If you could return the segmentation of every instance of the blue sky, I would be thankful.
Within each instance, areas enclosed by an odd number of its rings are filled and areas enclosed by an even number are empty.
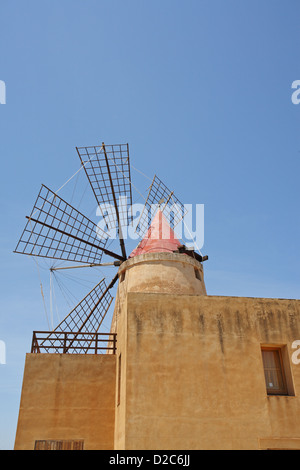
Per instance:
[[[6,83],[6,105],[0,105],[1,205],[1,293],[0,338],[6,345],[6,365],[0,365],[0,449],[11,449],[14,443],[25,356],[29,352],[33,330],[47,329],[38,274],[42,276],[47,303],[49,276],[46,264],[40,264],[40,272],[30,258],[12,253],[42,183],[56,190],[80,168],[75,146],[121,143],[130,143],[131,164],[150,178],[156,173],[184,204],[205,204],[205,243],[202,251],[210,257],[204,266],[207,294],[216,295],[293,298],[300,298],[299,253],[299,234],[300,106],[291,103],[292,82],[300,79],[299,42],[300,3],[296,0],[209,0],[151,0],[77,0],[27,1],[2,1],[0,39],[0,79]],[[134,182],[141,191],[147,190],[150,180],[133,171]]]

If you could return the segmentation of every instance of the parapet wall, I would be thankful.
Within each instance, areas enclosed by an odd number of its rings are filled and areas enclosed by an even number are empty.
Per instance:
[[[43,354],[27,354],[26,359],[18,423],[15,444],[15,450],[34,450],[36,441],[83,441],[84,450],[113,449],[114,443],[114,434],[116,363],[116,355]]]

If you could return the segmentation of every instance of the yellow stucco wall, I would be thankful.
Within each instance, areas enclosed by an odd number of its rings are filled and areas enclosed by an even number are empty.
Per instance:
[[[227,449],[300,448],[300,366],[291,362],[293,341],[300,339],[300,300],[288,300],[184,295],[129,292],[119,313],[118,325],[121,331],[127,331],[126,336],[118,345],[118,354],[122,354],[122,381],[120,405],[116,409],[116,436],[123,434],[123,439],[114,441],[117,449]],[[261,345],[272,345],[285,346],[294,396],[267,396],[266,391],[261,351]]]
[[[112,449],[114,444],[115,384],[116,355],[75,355],[47,354],[27,354],[26,359],[18,423],[15,442],[15,450],[34,450],[35,440],[84,440],[84,449],[88,450],[99,449]]]

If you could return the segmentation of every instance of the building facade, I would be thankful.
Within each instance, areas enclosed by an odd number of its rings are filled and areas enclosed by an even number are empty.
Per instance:
[[[112,332],[117,333],[117,347],[114,355],[110,350],[101,355],[49,354],[28,354],[26,358],[15,449],[68,448],[134,450],[217,450],[300,449],[300,300],[213,296],[207,295],[204,281],[203,264],[192,256],[178,252],[179,243],[175,236],[167,241],[143,242],[119,269],[119,283],[112,324]]]

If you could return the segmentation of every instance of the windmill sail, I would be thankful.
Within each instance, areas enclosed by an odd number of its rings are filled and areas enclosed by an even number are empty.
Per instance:
[[[85,263],[100,263],[103,253],[123,261],[123,257],[112,252],[106,249],[107,237],[106,233],[90,220],[48,188],[42,185],[38,196],[22,235],[15,250],[18,253],[48,258]]]
[[[106,145],[103,142],[102,146],[86,147],[76,148],[87,177],[92,188],[94,195],[107,225],[109,231],[117,228],[123,257],[126,258],[126,254],[121,227],[128,224],[128,211],[129,213],[129,221],[131,220],[130,209],[132,205],[132,194],[129,155],[129,149],[128,144]]]
[[[118,276],[115,277],[112,282],[107,286],[104,278],[87,294],[65,318],[38,346],[46,352],[51,351],[55,346],[55,350],[64,350],[65,353],[87,354],[91,345],[94,341],[94,337],[101,326],[113,300],[109,291],[113,286],[117,280]]]
[[[71,332],[96,332],[101,325],[113,299],[109,291],[110,286],[107,286],[105,281],[103,278],[76,306],[55,329],[55,330]]]
[[[151,184],[144,207],[137,224],[135,230],[141,237],[144,237],[146,233],[149,229],[152,221],[159,209],[168,220],[171,228],[174,229],[178,223],[182,220],[186,213],[185,207],[174,194],[174,192],[167,188],[167,186],[155,175]]]

